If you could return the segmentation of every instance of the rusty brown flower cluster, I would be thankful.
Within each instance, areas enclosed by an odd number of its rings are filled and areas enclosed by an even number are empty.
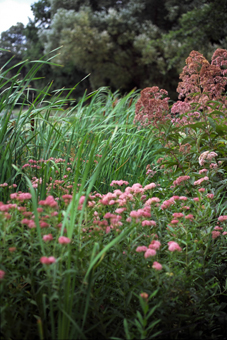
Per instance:
[[[206,109],[210,110],[206,103],[210,100],[214,100],[218,101],[222,104],[222,108],[227,108],[227,98],[225,94],[227,82],[227,50],[222,49],[218,49],[213,53],[211,65],[202,54],[196,51],[192,51],[189,56],[186,60],[186,65],[183,70],[179,78],[183,81],[178,83],[177,91],[179,94],[179,99],[187,103],[197,103],[201,104],[200,109]]]
[[[141,91],[140,97],[136,104],[136,109],[135,114],[134,123],[139,122],[142,126],[146,126],[153,125],[157,127],[157,123],[163,123],[171,119],[171,115],[169,113],[169,107],[168,102],[169,98],[167,97],[168,93],[166,90],[160,89],[156,86],[152,87],[148,87]]]

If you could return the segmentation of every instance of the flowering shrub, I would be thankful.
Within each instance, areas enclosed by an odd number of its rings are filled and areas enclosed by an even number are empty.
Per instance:
[[[159,136],[163,139],[163,125],[169,125],[169,119],[177,128],[187,127],[189,133],[194,133],[189,124],[194,124],[200,120],[212,125],[211,120],[207,118],[211,112],[219,124],[227,124],[227,122],[220,119],[217,109],[227,109],[227,103],[226,91],[227,81],[227,51],[223,49],[218,49],[213,53],[211,64],[205,59],[203,55],[196,51],[192,51],[186,61],[186,65],[180,75],[181,82],[179,82],[177,89],[180,100],[173,104],[171,111],[171,115],[169,114],[168,97],[162,98],[168,94],[165,90],[161,90],[157,87],[147,88],[141,91],[141,95],[136,104],[135,117],[134,121],[144,126],[151,125],[158,129]],[[183,152],[184,143],[181,146]],[[207,130],[206,125],[203,129]],[[187,142],[185,146],[189,144]]]
[[[182,270],[193,276],[200,269],[199,262],[195,260],[197,255],[204,249],[211,255],[218,244],[226,247],[227,219],[225,215],[217,216],[211,212],[211,198],[216,198],[210,192],[212,188],[208,176],[205,182],[202,174],[197,173],[200,180],[194,181],[189,176],[185,178],[187,186],[182,185],[182,177],[177,181],[178,185],[174,185],[172,195],[167,199],[158,183],[151,183],[143,186],[138,183],[128,186],[128,182],[122,180],[114,184],[120,186],[124,183],[125,189],[116,189],[106,194],[93,193],[89,194],[86,204],[86,224],[84,220],[81,230],[82,246],[77,256],[82,257],[84,264],[80,271],[89,260],[82,249],[91,239],[93,243],[102,239],[105,245],[114,237],[120,236],[125,230],[133,230],[132,238],[114,249],[123,255],[128,264],[133,264],[135,272],[140,275],[149,271],[155,281],[166,280],[165,275],[172,275],[177,277]],[[77,247],[77,233],[73,234],[72,239],[61,235],[62,232],[68,233],[67,229],[61,230],[64,217],[61,212],[62,207],[67,207],[69,202],[65,203],[65,198],[60,197],[57,204],[53,196],[48,196],[45,200],[38,201],[40,208],[37,208],[41,235],[44,242],[44,255],[36,249],[36,259],[44,266],[43,270],[60,270],[66,261],[67,251],[64,244],[69,245],[76,251]],[[12,201],[5,204],[1,202],[0,211],[1,225],[5,234],[4,247],[20,255],[21,249],[16,237],[12,237],[12,230],[18,229],[22,234],[26,233],[28,240],[35,240],[38,236],[38,227],[36,223],[34,214],[30,211],[29,199],[29,193],[19,193],[20,197],[26,198],[26,206],[23,200],[18,199],[18,195],[11,195]],[[9,280],[13,272],[17,271],[17,262],[11,262],[12,255],[1,262],[1,282]],[[198,195],[198,204],[195,205],[193,195]],[[85,196],[83,195],[78,199],[83,205]],[[188,204],[187,215],[185,211],[185,200]],[[221,222],[223,227],[212,226]],[[148,297],[145,292],[141,295],[144,299]],[[205,187],[198,188],[202,182]],[[135,259],[138,259],[139,266],[135,263]],[[157,277],[159,271],[163,276]],[[27,215],[30,219],[22,219]],[[190,195],[186,194],[190,188]],[[169,281],[169,285],[174,288]]]

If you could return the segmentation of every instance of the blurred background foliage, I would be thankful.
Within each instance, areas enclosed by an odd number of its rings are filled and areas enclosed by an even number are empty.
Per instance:
[[[85,89],[90,92],[102,86],[109,86],[112,92],[118,90],[123,94],[129,93],[133,88],[141,89],[150,86],[158,86],[167,90],[172,100],[177,100],[176,89],[180,73],[187,57],[192,50],[196,50],[203,54],[209,61],[216,48],[227,48],[227,0],[120,0],[40,0],[31,5],[35,20],[29,22],[25,28],[21,22],[1,34],[0,47],[8,51],[0,51],[0,70],[12,56],[9,66],[13,66],[23,60],[38,60],[42,55],[44,60],[50,58],[50,51],[62,46],[57,57],[53,61],[62,67],[46,64],[39,71],[33,87],[40,88],[54,80],[52,89],[67,88],[73,87],[85,77],[90,74],[76,89],[76,96],[81,97]],[[29,62],[23,72],[29,71]],[[13,68],[11,72],[17,72],[17,68]]]

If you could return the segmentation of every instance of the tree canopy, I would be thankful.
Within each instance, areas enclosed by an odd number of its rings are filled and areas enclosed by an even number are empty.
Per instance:
[[[43,70],[47,81],[56,79],[56,86],[73,86],[85,76],[90,73],[88,80],[82,85],[81,90],[87,88],[94,90],[101,86],[109,86],[113,90],[119,90],[124,93],[135,87],[140,89],[150,86],[158,86],[169,91],[170,96],[174,97],[179,75],[185,60],[193,49],[203,54],[208,59],[216,48],[227,48],[227,0],[184,0],[180,1],[174,0],[45,0],[40,0],[31,5],[34,17],[25,28],[19,24],[2,33],[0,41],[0,48],[10,49],[17,58],[37,59],[57,48],[62,46],[60,52],[54,61],[64,66],[60,68],[54,67],[47,67]],[[2,57],[0,62],[2,66]]]

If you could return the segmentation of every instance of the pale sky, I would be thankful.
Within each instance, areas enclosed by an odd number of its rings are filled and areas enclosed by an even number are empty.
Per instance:
[[[28,17],[32,18],[33,20],[33,14],[30,8],[31,4],[33,4],[38,1],[36,0],[0,0],[0,33],[7,30],[13,25],[17,24],[17,22],[22,22],[26,27],[26,25],[29,21]]]

